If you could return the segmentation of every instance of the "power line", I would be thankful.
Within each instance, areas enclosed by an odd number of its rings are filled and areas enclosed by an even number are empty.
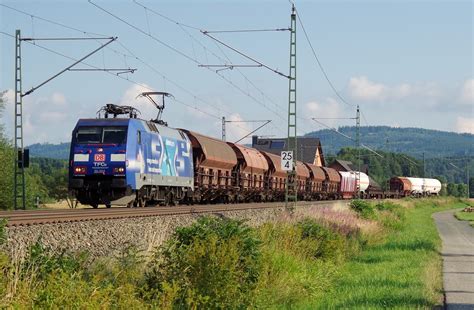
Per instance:
[[[289,76],[281,72],[276,69],[272,68],[265,64],[260,61],[256,60],[255,58],[251,57],[237,49],[231,46],[211,35],[210,35],[208,31],[201,30],[201,33],[216,41],[226,47],[237,53],[245,58],[246,58],[253,62],[258,64],[263,67],[283,77],[289,78]]]
[[[354,141],[356,140],[351,137],[342,133],[336,129],[329,126],[321,122],[317,119],[313,118],[312,120],[316,122],[330,130],[352,141]],[[371,148],[366,145],[362,144],[361,145],[362,147],[370,151],[380,157],[384,157],[383,156]]]
[[[152,66],[136,56],[126,46],[120,42],[118,42],[124,49],[132,55],[129,55],[118,51],[110,47],[106,47],[116,54],[124,56],[125,63],[127,63],[126,58],[133,58],[145,65],[155,73],[161,76],[165,81],[167,80],[177,87],[190,95],[196,100],[213,107],[216,109],[225,111],[223,108],[215,106],[203,100],[181,85],[176,82],[171,80]],[[2,6],[22,14],[42,21],[87,35],[91,38],[94,36],[105,36],[102,34],[87,31],[61,23],[23,11],[17,9],[6,5],[0,4]],[[133,2],[156,14],[176,24],[193,39],[196,41],[206,50],[208,49],[190,34],[183,27],[199,30],[199,28],[173,20],[160,13],[153,10],[142,5],[136,1]],[[220,74],[217,74],[223,79],[245,95],[266,108],[281,118],[281,115],[277,112],[269,109],[265,104],[254,97]],[[256,89],[265,97],[277,107],[279,106],[274,102],[239,70],[237,71]],[[147,88],[145,85],[134,81],[128,78],[120,77],[120,78],[128,81],[134,84]],[[59,55],[61,54],[42,46],[39,47]],[[223,61],[223,59],[218,56],[214,52],[210,51],[213,55]],[[202,112],[194,106],[189,106],[192,108]],[[67,58],[74,59],[65,55],[60,55]],[[96,67],[91,66],[98,69],[90,69],[93,70],[101,70]],[[232,113],[226,110],[226,113],[230,114]],[[217,118],[216,114],[211,117]],[[217,44],[215,45],[222,51]],[[130,23],[129,26],[133,26]],[[210,114],[206,112],[205,114]]]
[[[132,1],[147,11],[151,12],[157,16],[162,18],[173,24],[178,25],[183,32],[193,41],[194,41],[198,44],[203,48],[205,52],[209,51],[211,54],[225,64],[228,62],[232,66],[232,62],[230,59],[222,49],[220,45],[214,40],[212,41],[223,55],[227,59],[224,59],[208,48],[199,40],[188,31],[185,28],[196,30],[201,32],[200,28],[181,22],[157,11],[146,6],[142,4],[135,0]],[[281,106],[275,103],[275,101],[266,94],[257,86],[239,69],[235,68],[244,79],[249,83],[265,98],[274,105],[277,109],[281,109]],[[264,102],[257,102],[265,107],[265,108],[278,116],[283,119],[283,118],[278,112],[271,110],[267,107]],[[216,70],[216,72],[221,78],[226,79],[217,72],[220,70]],[[249,96],[248,91],[245,95]],[[255,101],[256,98],[251,98]]]
[[[201,29],[197,27],[187,24],[183,23],[173,19],[166,15],[160,13],[146,6],[135,0],[132,1],[146,10],[148,10],[157,15],[177,25],[179,25],[188,28],[200,31]]]
[[[49,52],[68,59],[71,60],[76,61],[78,60],[74,58],[54,50],[38,44],[35,44],[29,41],[24,41],[27,43]],[[107,73],[113,76],[129,82],[138,86],[142,87],[151,91],[155,91],[154,89],[146,85],[125,77],[115,74],[111,72],[105,71]],[[208,112],[186,103],[175,98],[173,100],[181,104],[191,108],[203,114],[207,115],[216,119],[220,120],[219,116]],[[100,70],[101,68],[82,61],[81,63],[89,67]],[[0,34],[2,34],[12,38],[16,37],[0,30]]]
[[[364,114],[362,110],[361,109],[361,114],[363,119],[366,124],[366,126],[369,126],[367,119],[366,119]]]
[[[228,114],[232,114],[231,112],[207,102],[192,92],[176,82],[170,79],[163,73],[158,70],[157,69],[141,59],[122,43],[120,41],[116,41],[120,46],[130,54],[126,54],[117,50],[107,46],[107,48],[116,54],[124,57],[126,63],[126,57],[133,58],[149,68],[153,73],[160,75],[163,79],[168,81],[183,91],[184,91],[190,95],[196,100],[198,100],[203,103],[210,106],[219,111],[223,111]],[[82,39],[86,40],[91,39],[98,40],[104,38],[95,38],[91,35],[100,35],[100,34],[89,32],[64,24],[48,19],[23,11],[1,4],[0,5],[24,15],[33,17],[51,24],[75,31],[84,34],[88,36],[88,38],[73,38],[77,40]],[[94,68],[90,70],[100,70],[95,68]],[[214,114],[213,117],[217,117]],[[189,25],[185,25],[189,27]]]
[[[349,106],[354,106],[354,105],[347,102],[338,92],[329,78],[327,73],[317,55],[313,46],[305,29],[300,15],[297,9],[296,12],[299,22],[301,26],[306,39],[312,51],[312,53],[318,65],[326,80],[338,98],[344,103]]]
[[[120,21],[139,32],[150,38],[185,58],[196,64],[203,64],[194,58],[181,51],[167,43],[150,34],[146,32],[140,28],[134,25],[122,18],[114,14],[102,7],[92,2],[92,0],[87,1],[100,10]],[[218,72],[216,72],[208,68],[210,71],[215,73],[228,83],[238,90],[243,94],[250,98],[254,101],[263,106],[271,112],[275,114],[280,117],[279,113],[271,110],[264,104],[259,100],[253,96],[246,92],[240,87]],[[185,24],[180,23],[181,25]]]
[[[176,53],[197,64],[200,64],[197,60],[190,56],[185,53],[184,53],[172,46],[152,35],[144,31],[140,28],[130,23],[124,19],[118,16],[98,5],[90,0],[88,0],[88,2],[100,10],[129,26],[143,34],[151,38],[157,42],[172,50]]]
[[[256,32],[274,32],[285,31],[289,31],[292,29],[286,28],[277,28],[275,29],[250,29],[230,30],[222,30],[204,31],[207,33],[237,33]]]
[[[106,35],[97,33],[89,32],[73,27],[66,25],[62,23],[58,22],[45,18],[26,12],[0,3],[0,6],[4,7],[17,12],[31,17],[40,20],[65,28],[86,34],[91,34],[97,36],[106,37]]]

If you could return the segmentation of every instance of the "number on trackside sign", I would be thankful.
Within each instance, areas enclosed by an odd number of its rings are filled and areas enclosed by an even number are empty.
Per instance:
[[[281,169],[284,171],[292,171],[293,169],[293,152],[291,151],[282,151],[281,154]]]

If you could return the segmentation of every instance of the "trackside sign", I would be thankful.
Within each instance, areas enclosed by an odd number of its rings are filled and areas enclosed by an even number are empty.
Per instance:
[[[282,151],[281,154],[281,169],[285,171],[292,171],[293,169],[293,152],[291,151]]]

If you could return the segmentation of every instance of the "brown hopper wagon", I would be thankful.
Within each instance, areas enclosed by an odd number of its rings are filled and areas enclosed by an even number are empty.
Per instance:
[[[323,184],[323,189],[326,194],[325,200],[326,199],[338,199],[340,195],[339,196],[339,191],[341,179],[340,175],[335,169],[327,167],[321,167],[325,173],[326,177],[326,179],[324,183]]]
[[[233,169],[237,164],[237,157],[231,146],[220,140],[198,134],[190,131],[184,130],[190,139],[193,150],[195,177],[194,196],[194,201],[199,202],[231,202],[238,191],[238,187],[236,187],[233,175],[232,176]]]
[[[306,185],[307,181],[310,177],[310,171],[304,163],[300,161],[296,161],[296,181],[298,197],[300,199],[304,199],[306,195]]]
[[[306,198],[310,200],[315,199],[319,200],[323,199],[325,193],[323,188],[323,184],[326,180],[326,176],[324,171],[321,167],[307,163],[305,164],[310,171],[310,178],[308,178],[306,189]]]
[[[235,152],[238,162],[237,166],[234,169],[234,179],[235,185],[239,190],[236,199],[238,201],[260,201],[265,200],[264,190],[265,188],[265,175],[269,169],[269,164],[264,155],[255,149],[232,143],[228,143]]]
[[[412,185],[408,178],[404,177],[392,177],[389,182],[390,182],[390,190],[398,192],[401,196],[405,197],[406,196],[410,196],[412,191]]]
[[[274,201],[283,199],[285,195],[286,183],[287,173],[281,169],[280,156],[271,153],[260,151],[267,160],[269,167],[265,176],[266,184],[265,196],[267,201]]]

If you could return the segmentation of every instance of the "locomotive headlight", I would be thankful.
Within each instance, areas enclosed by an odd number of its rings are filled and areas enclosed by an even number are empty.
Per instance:
[[[118,168],[114,168],[114,173],[119,174],[123,174],[125,172],[125,168],[121,167],[116,167]]]
[[[85,167],[78,166],[74,168],[74,174],[81,175],[87,174],[86,173],[87,170],[86,167]]]

